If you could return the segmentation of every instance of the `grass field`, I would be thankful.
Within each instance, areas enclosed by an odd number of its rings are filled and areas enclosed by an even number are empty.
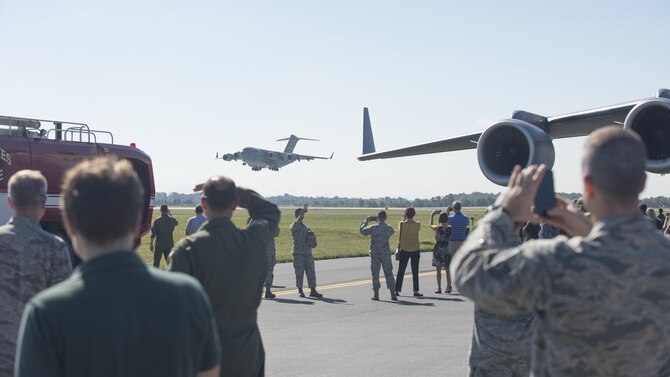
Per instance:
[[[313,250],[314,258],[319,259],[328,259],[344,257],[364,256],[368,255],[369,245],[369,237],[362,236],[358,230],[360,224],[367,215],[376,215],[379,209],[366,209],[318,208],[310,208],[303,222],[312,229],[318,238],[318,247]],[[277,258],[278,262],[286,262],[291,260],[292,239],[289,228],[294,219],[293,212],[295,208],[282,208],[282,218],[280,224],[280,235],[276,238]],[[431,208],[418,208],[415,220],[422,223],[420,238],[422,250],[432,250],[434,239],[434,233],[429,229]],[[174,233],[175,242],[184,237],[184,230],[188,219],[194,215],[193,209],[171,209],[172,214],[180,222]],[[403,209],[389,209],[387,223],[394,227],[396,232],[389,242],[394,250],[398,240],[397,224],[402,220]],[[149,249],[150,234],[148,232],[143,238],[138,251],[143,260],[148,264],[152,263],[153,257]],[[233,216],[233,222],[239,227],[243,227],[248,215],[247,211],[243,209],[238,209]],[[485,208],[477,207],[464,208],[463,213],[469,217],[474,217],[476,222],[482,215]],[[156,219],[161,214],[156,209],[152,219]],[[164,267],[166,262],[162,261],[160,266]]]

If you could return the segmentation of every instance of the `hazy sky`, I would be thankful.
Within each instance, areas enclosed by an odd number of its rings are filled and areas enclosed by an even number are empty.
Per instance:
[[[670,55],[666,33],[670,4],[667,0],[624,2],[602,1],[222,1],[0,1],[0,104],[0,114],[84,122],[93,128],[113,131],[117,143],[135,143],[152,157],[157,191],[189,192],[195,183],[221,173],[268,196],[289,193],[294,195],[427,198],[450,193],[478,191],[496,192],[502,189],[485,179],[478,167],[475,150],[359,163],[362,141],[362,108],[369,107],[378,151],[406,146],[478,131],[520,109],[546,115],[555,115],[653,96],[658,88],[670,86]],[[278,171],[253,172],[241,163],[213,159],[216,153],[235,152],[247,146],[283,150],[285,143],[274,141],[292,134],[322,141],[299,141],[295,153],[336,156],[328,161],[297,162]],[[556,191],[580,192],[579,159],[583,138],[556,141]],[[668,195],[668,178],[651,174],[643,196]]]

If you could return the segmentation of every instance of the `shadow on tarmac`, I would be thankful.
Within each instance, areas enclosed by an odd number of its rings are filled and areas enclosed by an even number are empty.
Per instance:
[[[396,302],[392,301],[385,301],[383,302],[395,303],[399,305],[414,306],[435,306],[435,304],[433,303],[423,303],[411,301],[400,300]]]
[[[313,305],[314,303],[315,302],[308,301],[291,299],[281,298],[274,298],[267,301],[274,301],[279,303],[290,304],[294,304]]]
[[[310,300],[317,301],[321,301],[326,303],[335,304],[342,304],[347,303],[347,301],[342,299],[336,299],[324,297],[319,298],[307,297]]]
[[[425,297],[420,297],[417,299],[422,300],[432,300],[447,301],[460,302],[464,302],[467,301],[461,298],[453,297],[452,298],[448,297],[439,297],[427,296],[423,296]]]

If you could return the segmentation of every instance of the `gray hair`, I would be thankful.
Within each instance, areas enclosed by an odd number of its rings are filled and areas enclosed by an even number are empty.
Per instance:
[[[646,149],[639,135],[632,131],[626,130],[616,126],[609,126],[597,130],[590,134],[586,142],[582,159],[582,172],[590,178],[594,186],[613,199],[624,201],[637,201],[637,197],[644,187],[646,179],[645,167],[647,154]]]
[[[456,211],[460,211],[462,207],[462,203],[459,201],[454,201],[452,205],[453,209]]]
[[[46,202],[47,190],[47,181],[40,171],[33,170],[21,170],[12,175],[8,183],[8,194],[14,206],[20,208],[26,208],[38,206]]]

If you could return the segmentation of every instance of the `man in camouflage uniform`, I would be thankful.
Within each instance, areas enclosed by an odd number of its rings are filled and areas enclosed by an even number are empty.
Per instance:
[[[166,263],[169,263],[169,254],[174,244],[173,234],[175,227],[178,225],[178,221],[173,217],[172,217],[167,205],[161,205],[160,209],[161,215],[158,219],[155,220],[151,228],[150,251],[154,252],[154,256],[153,267],[159,267],[160,265],[161,257],[165,257]],[[154,245],[154,239],[155,241],[155,248]]]
[[[276,247],[275,238],[279,236],[280,231],[279,226],[277,226],[274,235],[271,240],[268,244],[267,249],[267,269],[265,281],[265,292],[264,297],[267,299],[272,299],[276,297],[276,295],[272,293],[271,289],[273,284],[274,276],[274,268],[276,264]],[[247,228],[252,222],[253,220],[250,216],[247,220]]]
[[[645,184],[646,150],[638,134],[616,127],[606,127],[593,132],[586,141],[582,163],[584,202],[591,212],[591,224],[578,209],[566,201],[557,199],[558,206],[548,211],[547,223],[559,227],[574,238],[562,236],[548,240],[533,240],[511,249],[504,246],[515,223],[538,218],[531,213],[531,208],[546,167],[531,166],[523,170],[517,166],[513,171],[507,190],[500,195],[492,212],[482,219],[453,261],[451,267],[460,293],[471,298],[485,310],[510,314],[537,313],[532,353],[532,375],[537,376],[665,376],[670,375],[670,322],[667,317],[670,310],[670,240],[659,233],[651,223],[637,211],[637,198]]]
[[[374,295],[371,300],[379,301],[379,290],[381,286],[379,278],[380,267],[383,267],[387,288],[391,291],[391,300],[398,301],[395,291],[395,280],[393,276],[391,254],[389,243],[389,239],[394,233],[394,229],[385,223],[387,216],[386,211],[380,211],[376,218],[369,216],[363,221],[359,228],[360,234],[371,237],[369,254],[371,259],[371,269]],[[368,226],[368,222],[378,220],[378,224]]]
[[[293,264],[295,270],[296,280],[296,285],[300,297],[305,297],[303,290],[303,276],[307,275],[308,284],[310,291],[309,297],[321,298],[323,296],[316,289],[316,278],[314,260],[308,238],[310,237],[311,230],[303,223],[304,215],[306,210],[302,208],[297,208],[294,213],[296,218],[295,222],[291,224],[290,229],[294,241],[292,250]]]
[[[265,293],[264,297],[268,299],[276,298],[276,295],[272,293],[271,289],[273,284],[274,276],[274,268],[276,264],[276,247],[275,238],[279,236],[280,229],[278,225],[277,227],[274,236],[268,245],[267,250],[267,270],[265,282]]]
[[[475,304],[473,334],[469,359],[470,377],[487,377],[528,376],[530,372],[530,366],[532,342],[532,337],[534,329],[534,313],[518,314],[505,314],[497,312],[488,311]],[[521,222],[512,231],[507,241],[501,248],[509,248],[517,246],[523,242],[519,234]]]
[[[0,227],[0,303],[0,377],[13,376],[17,335],[23,311],[28,300],[41,291],[67,278],[72,270],[68,249],[64,240],[41,229],[39,222],[44,213],[47,189],[47,183],[40,171],[23,170],[13,174],[8,183],[8,201],[15,214],[6,225]]]

